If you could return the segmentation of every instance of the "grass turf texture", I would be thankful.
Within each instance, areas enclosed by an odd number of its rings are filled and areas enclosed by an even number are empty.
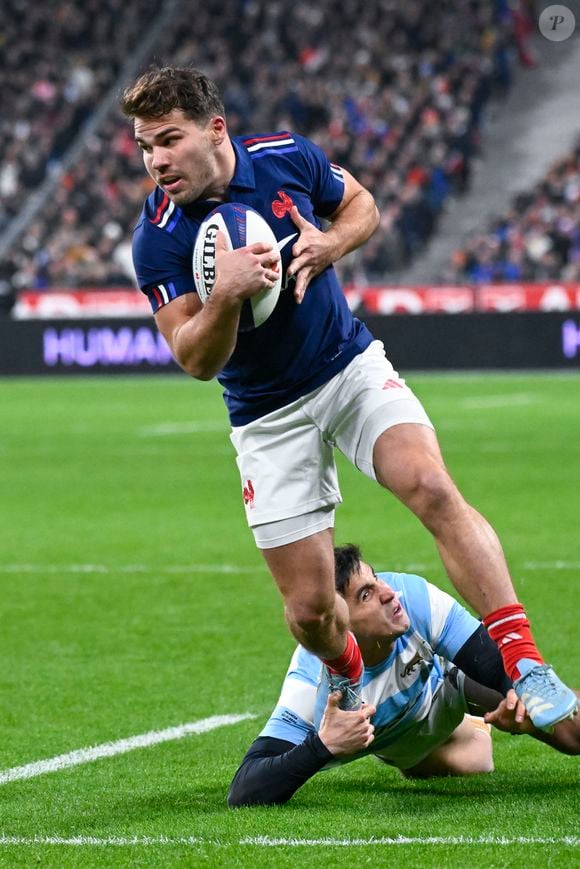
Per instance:
[[[226,788],[240,758],[273,707],[293,644],[283,622],[281,603],[244,522],[239,482],[219,388],[178,376],[169,378],[1,380],[0,479],[3,518],[0,529],[0,770],[86,747],[219,714],[252,712],[256,720],[35,778],[0,785],[0,835],[14,837],[169,838],[168,844],[108,845],[0,845],[0,862],[6,865],[281,866],[403,862],[407,866],[569,866],[579,861],[580,763],[533,741],[495,733],[496,773],[486,777],[412,783],[371,759],[313,778],[285,808],[229,811],[225,805]],[[485,375],[409,377],[436,425],[449,468],[468,499],[489,517],[501,536],[520,594],[527,606],[539,645],[563,678],[578,686],[580,455],[580,377],[572,375]],[[377,569],[410,570],[450,590],[429,535],[401,505],[339,458],[344,503],[337,513],[336,540],[358,542]],[[263,836],[299,840],[444,837],[577,838],[572,844],[390,844],[263,846],[242,841]],[[188,836],[201,841],[179,845]]]

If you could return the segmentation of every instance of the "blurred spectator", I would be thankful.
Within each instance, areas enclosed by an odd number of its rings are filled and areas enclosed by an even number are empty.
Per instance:
[[[382,212],[381,228],[371,242],[339,265],[344,277],[359,282],[381,280],[410,261],[432,234],[448,197],[468,189],[473,157],[480,152],[480,123],[489,97],[508,88],[514,43],[513,14],[502,0],[449,0],[435,5],[427,0],[355,0],[339,6],[331,0],[232,0],[228,3],[207,0],[193,11],[186,2],[159,36],[153,62],[199,66],[217,80],[224,93],[231,135],[288,128],[309,136],[372,191]],[[26,32],[55,44],[37,59],[32,83],[28,72],[22,72],[20,94],[28,88],[32,95],[22,118],[23,133],[6,138],[0,187],[6,220],[11,216],[9,203],[21,196],[24,180],[34,185],[61,154],[101,91],[110,83],[151,17],[150,0],[90,0],[79,9],[77,3],[49,0],[43,11],[32,14]],[[76,166],[64,177],[44,213],[27,229],[19,254],[18,284],[33,287],[132,284],[133,277],[126,253],[131,233],[147,188],[130,127],[116,114],[92,137]],[[25,13],[32,0],[8,0],[8,5]],[[30,125],[36,126],[37,149],[29,146]]]
[[[546,281],[557,280],[580,281],[580,139],[574,151],[554,164],[543,179],[530,191],[516,195],[509,211],[503,216],[492,220],[486,231],[473,236],[464,247],[454,253],[449,267],[442,277],[447,282],[481,282]]]
[[[0,123],[0,231],[18,211],[27,193],[39,185],[50,170],[62,157],[98,103],[115,81],[128,54],[134,51],[150,17],[156,13],[157,5],[151,0],[86,0],[82,3],[71,0],[45,0],[41,4],[30,0],[3,0],[0,12],[0,43],[2,50],[2,62],[0,66],[0,91],[2,95],[2,116]]]

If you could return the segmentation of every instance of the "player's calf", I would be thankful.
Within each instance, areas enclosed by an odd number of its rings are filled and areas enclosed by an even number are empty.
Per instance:
[[[445,743],[431,753],[414,767],[401,771],[408,778],[421,778],[441,776],[461,776],[492,773],[494,769],[491,729],[482,719],[475,716],[466,715]]]

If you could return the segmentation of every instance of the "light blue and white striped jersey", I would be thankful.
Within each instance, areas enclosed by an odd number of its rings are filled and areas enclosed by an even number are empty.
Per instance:
[[[434,697],[443,684],[445,661],[451,661],[481,624],[450,596],[420,577],[407,574],[379,573],[377,577],[397,592],[410,620],[409,630],[397,640],[390,655],[378,665],[364,668],[361,695],[364,700],[377,708],[371,720],[375,727],[375,740],[363,754],[372,754],[404,737],[408,737],[428,715]],[[260,735],[272,737],[299,744],[321,724],[315,718],[316,699],[322,668],[319,658],[299,646],[293,655],[277,705]]]

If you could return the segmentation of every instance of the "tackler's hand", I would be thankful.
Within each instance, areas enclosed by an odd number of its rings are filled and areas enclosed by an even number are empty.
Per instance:
[[[363,704],[360,709],[353,711],[345,711],[340,709],[341,691],[330,693],[319,731],[320,739],[331,753],[336,756],[345,756],[354,754],[367,748],[374,739],[374,727],[370,721],[371,716],[376,712],[375,707],[368,704]]]
[[[510,689],[505,697],[494,711],[486,713],[484,717],[485,721],[500,730],[514,734],[532,734],[535,730],[533,725],[522,702],[518,699],[514,690]]]

